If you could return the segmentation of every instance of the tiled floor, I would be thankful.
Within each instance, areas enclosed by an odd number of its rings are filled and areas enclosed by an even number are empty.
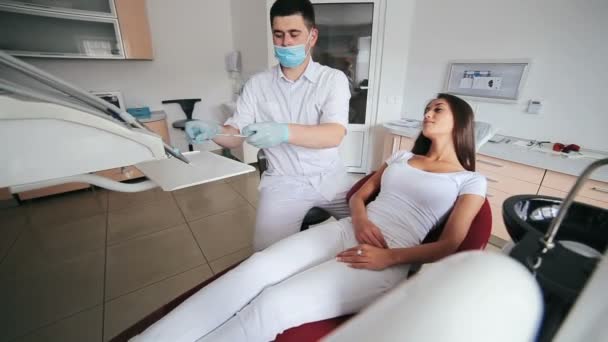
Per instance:
[[[26,202],[19,207],[0,210],[0,341],[14,342],[35,341],[106,341],[154,310],[188,289],[250,255],[259,177],[256,172],[226,180],[169,193],[156,190],[133,194],[118,193],[101,190],[75,192]]]
[[[156,190],[133,194],[119,193],[102,190],[76,192],[29,201],[16,208],[0,209],[0,341],[14,342],[33,341],[106,341],[168,301],[218,272],[250,255],[259,177],[256,172],[230,179],[170,193]]]

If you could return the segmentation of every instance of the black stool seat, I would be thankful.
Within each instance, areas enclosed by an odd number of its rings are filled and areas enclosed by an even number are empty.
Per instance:
[[[185,130],[185,124],[190,121],[194,121],[194,119],[181,119],[183,120],[178,120],[173,122],[172,125],[172,127],[178,129]]]

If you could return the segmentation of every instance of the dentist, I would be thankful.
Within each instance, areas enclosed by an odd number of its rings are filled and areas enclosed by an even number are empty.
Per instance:
[[[347,181],[345,169],[338,153],[338,147],[346,134],[350,94],[347,78],[341,71],[313,62],[311,52],[317,41],[319,32],[315,25],[314,9],[309,0],[276,0],[270,11],[270,16],[275,57],[279,60],[279,65],[253,76],[246,84],[237,104],[235,114],[225,122],[224,126],[202,121],[191,121],[186,124],[186,132],[192,143],[200,143],[209,139],[226,148],[236,148],[245,141],[265,151],[269,169],[262,176],[254,237],[254,249],[258,251],[286,237],[298,232],[306,212],[313,207],[321,207],[338,219],[349,216],[349,209],[344,196],[351,184]],[[217,136],[221,134],[243,134],[246,138]]]

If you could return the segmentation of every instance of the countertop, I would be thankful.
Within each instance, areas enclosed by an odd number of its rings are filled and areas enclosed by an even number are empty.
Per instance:
[[[582,149],[583,156],[577,155],[569,155],[553,152],[550,148],[550,144],[546,144],[545,148],[531,147],[527,147],[516,145],[517,141],[527,142],[531,139],[505,136],[505,141],[497,143],[488,142],[483,145],[477,153],[484,155],[562,173],[575,176],[579,176],[588,165],[599,158],[608,158],[608,153],[604,152],[586,150]],[[411,138],[416,138],[420,131],[415,120],[400,121],[398,126],[392,122],[388,122],[383,125],[390,133]],[[604,182],[608,182],[608,167],[605,166],[598,169],[591,175],[591,179]],[[402,125],[408,125],[408,128]]]
[[[143,123],[147,123],[161,120],[166,119],[166,114],[164,111],[160,110],[158,111],[152,111],[151,113],[151,117],[149,118],[140,118],[139,121]]]

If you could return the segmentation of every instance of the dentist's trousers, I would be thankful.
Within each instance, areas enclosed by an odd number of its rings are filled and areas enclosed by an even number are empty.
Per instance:
[[[260,251],[276,242],[299,232],[306,213],[313,207],[319,207],[325,210],[337,220],[350,216],[350,210],[346,198],[347,191],[341,190],[332,200],[328,200],[311,185],[301,182],[294,182],[290,184],[284,183],[276,186],[261,187],[257,209],[253,246],[255,251]]]
[[[354,235],[350,218],[343,220],[322,225],[292,236],[273,245],[261,252],[256,253],[237,267],[199,291],[135,339],[135,341],[174,341],[178,342],[239,341],[264,342],[271,341],[284,330],[307,323],[357,312],[405,279],[409,265],[400,265],[378,271],[355,269],[335,259],[339,252],[358,245]]]

